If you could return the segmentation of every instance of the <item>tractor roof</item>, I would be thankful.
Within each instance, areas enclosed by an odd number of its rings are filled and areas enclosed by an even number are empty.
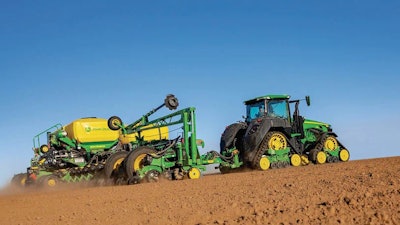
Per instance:
[[[245,101],[244,102],[245,105],[251,104],[252,103],[257,102],[261,100],[268,99],[289,99],[290,97],[290,95],[282,94],[280,95],[267,95],[258,97]]]

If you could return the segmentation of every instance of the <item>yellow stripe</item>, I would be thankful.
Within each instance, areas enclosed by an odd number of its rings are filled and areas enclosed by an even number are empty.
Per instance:
[[[327,127],[329,127],[329,124],[317,122],[308,122],[310,121],[304,123],[309,124],[319,124],[323,125]]]

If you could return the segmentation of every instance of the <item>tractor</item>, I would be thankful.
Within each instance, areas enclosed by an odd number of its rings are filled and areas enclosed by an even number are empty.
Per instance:
[[[266,170],[270,168],[280,168],[290,166],[296,166],[307,165],[310,161],[316,164],[323,164],[326,162],[348,161],[350,156],[349,152],[339,140],[329,124],[304,118],[299,112],[299,104],[301,100],[305,100],[307,105],[310,106],[310,97],[306,95],[305,99],[297,100],[291,100],[289,95],[266,95],[245,101],[246,111],[246,115],[244,121],[240,121],[227,126],[222,135],[220,141],[220,154],[224,155],[229,154],[234,148],[240,152],[239,157],[245,167],[260,170]],[[219,168],[222,173],[232,172],[235,168],[228,165],[220,165]],[[291,115],[291,109],[294,103],[294,110]]]

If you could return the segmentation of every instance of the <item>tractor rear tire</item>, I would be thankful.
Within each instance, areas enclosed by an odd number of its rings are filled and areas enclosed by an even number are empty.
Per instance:
[[[140,170],[144,165],[143,165],[145,158],[148,154],[153,154],[157,152],[157,151],[151,148],[143,146],[144,147],[139,147],[131,152],[125,159],[124,163],[125,165],[125,172],[127,176],[128,180],[130,180],[136,175],[136,171]]]
[[[108,179],[115,177],[118,173],[120,166],[121,168],[122,163],[127,156],[128,156],[128,152],[124,151],[120,151],[111,155],[106,161],[105,167],[104,170],[105,177]]]

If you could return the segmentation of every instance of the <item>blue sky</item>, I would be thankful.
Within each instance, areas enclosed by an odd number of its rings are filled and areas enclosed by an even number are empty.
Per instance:
[[[0,91],[1,110],[0,149],[0,184],[5,184],[15,173],[24,172],[32,155],[32,139],[34,135],[56,123],[66,124],[78,118],[92,116],[106,118],[117,114],[127,123],[132,122],[151,109],[161,104],[166,94],[173,93],[179,98],[181,108],[192,106],[197,108],[198,137],[204,139],[206,146],[202,151],[218,150],[220,136],[227,125],[241,119],[245,112],[243,101],[258,96],[268,94],[289,94],[294,98],[303,98],[306,94],[311,96],[311,107],[301,104],[301,113],[308,118],[330,123],[342,142],[349,148],[352,160],[400,155],[395,142],[400,138],[398,130],[400,126],[399,76],[400,46],[400,3],[393,1],[163,1],[140,2],[130,1],[27,1],[3,2],[0,8],[0,74],[2,87]],[[156,115],[162,115],[169,112],[164,110]]]

